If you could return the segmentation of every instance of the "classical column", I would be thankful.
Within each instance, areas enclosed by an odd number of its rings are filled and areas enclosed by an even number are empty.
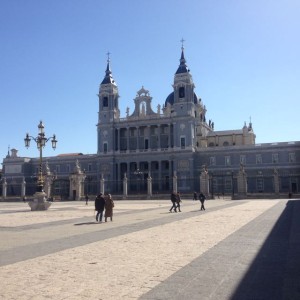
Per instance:
[[[157,126],[158,130],[158,147],[156,148],[161,149],[161,125],[159,125]]]
[[[276,195],[279,195],[279,178],[277,169],[275,167],[273,175],[274,177],[274,191]]]
[[[151,126],[149,125],[147,125],[147,133],[148,145],[148,149],[147,150],[151,149]]]
[[[129,152],[129,135],[130,131],[129,133],[129,127],[127,127],[126,130],[127,144],[127,148],[126,152]]]
[[[120,128],[117,128],[117,134],[118,138],[117,139],[117,144],[118,150],[120,153],[120,138],[121,140],[120,133]]]
[[[205,166],[204,166],[202,171],[200,175],[200,190],[208,199],[209,195],[209,175],[207,170]]]
[[[176,194],[177,192],[177,176],[176,171],[174,171],[173,178],[173,190]]]
[[[169,123],[168,128],[168,148],[172,147],[171,146],[171,126]]]
[[[139,126],[135,127],[137,128],[137,144],[136,151],[139,151],[140,147],[139,146]]]

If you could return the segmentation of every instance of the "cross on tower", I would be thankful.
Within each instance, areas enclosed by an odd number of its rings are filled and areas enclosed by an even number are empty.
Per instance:
[[[108,50],[107,55],[108,58],[107,59],[108,63],[110,60],[110,54],[111,54]]]
[[[182,38],[180,41],[182,45],[182,50],[184,48],[184,44],[185,40]]]

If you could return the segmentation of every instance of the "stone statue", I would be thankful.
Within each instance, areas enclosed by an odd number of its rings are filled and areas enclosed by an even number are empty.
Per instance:
[[[157,109],[157,114],[160,114],[161,112],[161,106],[162,105],[158,104]]]

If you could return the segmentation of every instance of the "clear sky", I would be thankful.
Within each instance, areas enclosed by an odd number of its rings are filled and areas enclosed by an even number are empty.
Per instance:
[[[179,64],[181,48],[180,40],[184,37],[185,57],[196,87],[195,91],[207,107],[207,119],[212,119],[216,130],[240,129],[251,119],[258,143],[291,141],[300,140],[300,0],[294,0],[148,0],[109,0],[0,0],[0,72],[1,130],[0,159],[7,155],[8,147],[18,149],[19,156],[38,157],[38,152],[34,142],[28,150],[23,146],[26,132],[37,137],[39,120],[43,120],[47,137],[55,133],[58,139],[57,150],[53,151],[49,142],[44,149],[44,156],[50,156],[65,153],[81,152],[85,154],[95,154],[97,150],[98,92],[100,83],[104,77],[107,57],[106,52],[110,52],[112,74],[119,87],[121,116],[125,117],[126,106],[133,112],[133,100],[138,90],[143,86],[150,91],[154,112],[158,104],[163,105],[166,98],[172,91],[173,78]]]

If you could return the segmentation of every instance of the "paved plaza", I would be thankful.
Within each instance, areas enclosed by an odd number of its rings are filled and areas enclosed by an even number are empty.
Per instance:
[[[181,213],[168,213],[172,202],[164,200],[124,201],[115,201],[114,217],[113,222],[95,223],[94,203],[76,202],[54,202],[48,211],[30,211],[28,204],[22,202],[14,203],[0,203],[0,299],[70,299],[74,300],[89,299],[211,299],[285,299],[292,300],[300,299],[300,200],[242,200],[236,201],[221,199],[205,201],[206,211],[200,211],[200,201],[183,200]]]

